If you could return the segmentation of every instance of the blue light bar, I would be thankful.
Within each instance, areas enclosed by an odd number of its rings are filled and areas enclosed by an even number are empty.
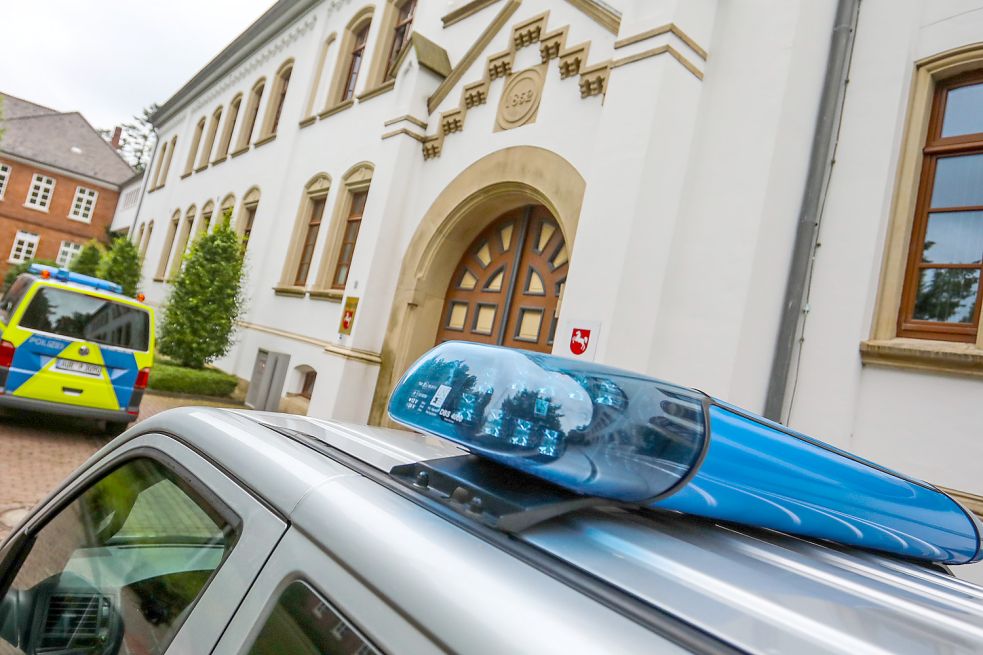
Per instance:
[[[65,268],[59,268],[35,263],[30,265],[28,271],[33,274],[41,274],[43,271],[47,271],[53,279],[64,282],[70,282],[87,286],[101,290],[121,294],[123,291],[121,285],[110,281],[78,273],[72,272]]]
[[[390,417],[401,424],[451,440],[478,455],[544,479],[577,493],[629,504],[676,511],[874,549],[923,560],[957,564],[983,560],[982,523],[950,497],[931,486],[889,470],[700,393],[634,373],[563,358],[472,343],[448,342],[430,351],[414,364],[394,390],[389,406]]]

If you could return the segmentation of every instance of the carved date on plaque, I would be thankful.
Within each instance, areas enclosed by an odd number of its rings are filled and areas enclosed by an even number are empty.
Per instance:
[[[512,74],[506,82],[499,105],[496,128],[500,130],[511,129],[534,121],[539,108],[544,79],[544,74],[542,65]]]

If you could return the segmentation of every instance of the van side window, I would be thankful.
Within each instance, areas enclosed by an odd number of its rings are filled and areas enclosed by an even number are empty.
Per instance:
[[[285,588],[249,651],[248,655],[277,655],[284,653],[304,655],[379,655],[379,651],[369,644],[365,638],[325,600],[303,581],[295,581]]]
[[[13,312],[28,289],[33,279],[31,276],[26,275],[18,276],[0,300],[0,322],[4,323],[8,323]]]
[[[51,519],[36,534],[9,588],[0,601],[0,654],[31,655],[42,653],[71,653],[75,655],[100,655],[112,653],[137,653],[155,655],[164,652],[194,604],[234,546],[239,520],[225,518],[183,479],[158,462],[148,458],[132,459],[95,483]]]

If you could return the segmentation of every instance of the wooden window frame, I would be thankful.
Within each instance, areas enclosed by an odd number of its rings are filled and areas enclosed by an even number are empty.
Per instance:
[[[159,181],[159,187],[163,187],[166,183],[174,153],[176,149],[177,139],[176,135],[171,138],[169,149],[168,147],[164,164],[161,178]]]
[[[350,190],[347,202],[348,208],[347,215],[341,227],[341,235],[336,259],[334,263],[331,279],[331,288],[337,290],[344,290],[350,277],[351,267],[367,202],[369,189],[366,187],[355,190]],[[361,210],[356,214],[354,213],[355,201],[358,196],[363,196],[364,198],[361,204]],[[344,279],[339,282],[338,278],[340,269],[342,265],[346,266]],[[349,240],[349,229],[352,224],[356,224],[353,237]],[[348,258],[345,257],[345,246],[351,243],[351,251]]]
[[[180,223],[182,216],[180,210],[176,210],[173,215],[169,223],[167,232],[161,253],[155,277],[155,281],[163,281],[170,261],[175,239]]]
[[[295,267],[294,286],[306,286],[314,260],[317,240],[323,220],[327,199],[325,194],[310,199],[309,208],[307,212],[308,218],[300,245],[299,257]]]
[[[260,134],[260,139],[270,139],[275,137],[282,117],[282,113],[290,83],[295,60],[291,58],[281,64],[273,78],[270,95]]]
[[[76,190],[68,216],[70,220],[86,223],[91,223],[93,217],[99,194],[96,190],[84,186],[78,185]]]
[[[20,264],[31,260],[36,256],[39,246],[41,238],[39,234],[22,230],[18,230],[15,235],[8,260],[8,263],[15,264]],[[21,254],[15,256],[19,248]]]
[[[45,212],[49,211],[56,184],[56,180],[52,177],[39,173],[34,173],[31,184],[28,188],[27,197],[25,201],[25,207],[39,211]],[[35,193],[36,188],[37,202],[32,201],[32,197]]]
[[[224,107],[220,106],[213,111],[204,140],[204,143],[198,158],[198,162],[195,170],[198,171],[204,170],[210,163],[211,157],[222,116]]]
[[[183,221],[179,226],[166,278],[169,281],[173,280],[181,270],[184,256],[190,243],[195,221],[198,213],[196,205],[191,205],[185,214]]]
[[[241,124],[237,142],[236,152],[242,151],[248,148],[251,144],[253,132],[256,130],[256,121],[259,115],[259,109],[265,90],[266,79],[261,77],[251,88],[248,97],[243,123]]]
[[[326,118],[334,113],[350,106],[354,103],[356,98],[354,94],[346,100],[346,93],[350,80],[352,65],[352,59],[351,55],[356,46],[357,35],[365,29],[366,35],[365,48],[362,49],[363,57],[355,83],[355,90],[357,91],[358,81],[361,77],[361,72],[366,66],[364,56],[372,31],[374,12],[374,7],[370,5],[362,8],[353,15],[341,33],[332,79],[327,93],[325,106],[318,116]]]
[[[243,95],[240,93],[233,98],[229,105],[229,109],[226,115],[225,123],[213,163],[216,163],[227,158],[232,143],[232,139],[241,106]]]
[[[983,206],[931,208],[931,198],[936,178],[936,168],[939,158],[960,155],[983,154],[983,133],[942,137],[941,132],[948,93],[954,89],[983,83],[983,70],[977,70],[952,77],[936,84],[933,94],[928,130],[922,151],[922,163],[903,285],[897,332],[899,337],[975,343],[978,336],[981,306],[983,306],[983,264],[935,264],[922,262],[922,257],[929,215],[933,213],[944,213],[960,211],[983,211]],[[977,286],[977,297],[972,323],[947,323],[914,319],[913,314],[918,294],[921,270],[926,268],[980,270],[981,279]]]
[[[369,33],[372,21],[368,20],[357,26],[353,31],[353,37],[351,49],[346,55],[347,71],[342,80],[340,103],[355,99],[355,92],[360,74],[365,60]]]
[[[395,78],[395,65],[399,58],[402,51],[409,43],[417,4],[417,0],[405,0],[400,4],[395,5],[396,14],[395,23],[390,32],[390,44],[383,77],[384,82]],[[404,11],[407,6],[411,6],[408,15],[403,16]]]
[[[349,169],[342,178],[342,184],[335,200],[328,232],[317,277],[313,289],[337,298],[341,297],[343,288],[336,285],[338,263],[341,258],[346,229],[348,225],[354,196],[363,191],[369,194],[375,166],[368,162],[360,162]],[[362,218],[366,215],[363,209]]]
[[[187,157],[186,164],[183,174],[185,176],[190,175],[193,171],[198,152],[204,132],[206,123],[206,119],[203,115],[198,121],[195,126]]]

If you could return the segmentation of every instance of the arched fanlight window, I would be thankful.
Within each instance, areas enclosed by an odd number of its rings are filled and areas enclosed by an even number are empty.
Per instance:
[[[187,175],[191,173],[193,169],[199,147],[205,127],[206,120],[203,116],[196,125],[194,130],[188,153],[185,169],[183,174]]]
[[[267,107],[262,134],[263,138],[275,136],[280,122],[293,67],[294,61],[290,59],[282,64],[274,79],[271,90],[270,101]]]
[[[226,115],[225,123],[216,153],[215,162],[223,161],[227,157],[231,143],[242,100],[242,94],[240,93],[234,97],[230,103],[228,111]]]

